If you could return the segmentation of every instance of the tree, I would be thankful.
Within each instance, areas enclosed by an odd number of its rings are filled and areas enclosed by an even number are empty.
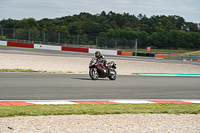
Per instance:
[[[188,22],[190,23],[186,23],[186,25],[189,31],[194,32],[198,32],[198,25],[196,23]]]
[[[27,21],[25,20],[27,19],[23,19],[23,20],[18,21],[14,27],[16,29],[29,29],[30,27]]]
[[[164,28],[166,31],[175,30],[176,30],[176,25],[169,20],[168,19]]]
[[[186,44],[188,44],[184,47],[189,48],[194,48],[193,39],[192,33],[190,32],[186,33],[185,32],[185,36]]]
[[[153,32],[150,36],[150,40],[151,46],[159,47],[160,46],[159,37],[159,36],[157,32]]]
[[[37,23],[35,19],[33,18],[29,18],[24,20],[27,21],[27,22],[29,26],[29,27],[33,27],[37,26]]]
[[[42,38],[40,33],[41,33],[38,29],[37,27],[32,27],[30,30],[30,35],[31,41],[42,41]]]
[[[176,26],[178,30],[181,30],[184,25],[185,25],[185,21],[183,17],[177,16],[176,15],[177,20],[176,21]]]
[[[114,29],[119,29],[119,27],[114,19],[110,24],[111,28]]]
[[[60,43],[69,43],[70,37],[69,31],[68,27],[64,26],[61,26],[59,29],[60,39]]]
[[[92,21],[85,23],[84,26],[84,33],[91,35],[96,36],[99,34],[100,30],[100,24]]]
[[[73,22],[75,23],[70,23],[69,28],[70,33],[73,34],[81,34],[83,32],[82,27],[82,26],[81,22]]]
[[[193,43],[193,48],[195,48],[200,49],[200,33],[196,32],[191,32],[192,40],[191,42]]]
[[[112,29],[109,29],[107,33],[107,37],[112,38],[117,38],[116,31]]]
[[[142,31],[145,31],[150,34],[150,27],[148,25],[144,24],[139,28],[141,32]]]
[[[146,31],[142,31],[138,33],[138,46],[142,48],[146,48],[149,44],[149,35]]]
[[[165,32],[155,32],[151,34],[150,37],[150,44],[151,46],[155,46],[157,48],[162,48],[167,47],[167,39],[165,34],[163,33]]]
[[[102,11],[100,15],[101,16],[106,17],[107,16],[105,11]]]
[[[18,20],[14,20],[9,18],[8,20],[2,19],[4,20],[0,21],[1,26],[5,28],[14,28],[15,24],[19,21]]]
[[[180,31],[176,30],[171,30],[168,34],[168,40],[169,46],[173,47],[174,48],[185,47],[186,43],[184,36],[184,33]]]

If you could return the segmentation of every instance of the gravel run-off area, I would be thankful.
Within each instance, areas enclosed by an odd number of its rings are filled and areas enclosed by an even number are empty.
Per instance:
[[[52,116],[36,116],[22,117],[0,118],[0,132],[10,133],[14,132],[21,133],[26,133],[30,132],[33,133],[37,132],[48,133],[53,132],[58,133],[62,132],[63,133],[118,133],[200,133],[200,115],[190,114],[173,115],[171,114],[118,114],[116,115],[74,115]]]
[[[27,132],[33,133],[37,132],[48,133],[52,132],[75,133],[87,132],[92,133],[103,133],[101,132],[110,133],[122,133],[126,132],[131,133],[200,133],[200,114],[181,114],[177,115],[171,114],[117,114],[115,115],[74,115],[52,116],[24,116],[16,117],[0,118],[0,133],[29,133]],[[35,55],[17,54],[10,54],[0,53],[0,69],[29,69],[41,71],[54,72],[63,72],[84,73],[88,73],[88,65],[91,58],[66,57],[50,56]],[[139,61],[123,60],[114,60],[117,65],[117,73],[120,74],[127,75],[131,73],[172,73],[195,74],[200,74],[200,65],[185,64],[181,64],[150,62]]]
[[[39,71],[56,72],[62,72],[83,73],[87,73],[88,75],[88,66],[90,61],[92,57],[91,58],[81,57],[69,57],[47,56],[37,55],[15,54],[10,54],[0,53],[0,60],[1,66],[0,64],[0,69],[30,69]],[[200,74],[200,65],[186,64],[188,63],[182,64],[166,63],[152,62],[124,60],[114,59],[113,61],[117,64],[117,72],[119,76],[121,74],[126,75],[132,73],[174,73],[193,74]],[[112,59],[107,58],[107,61],[111,61]]]

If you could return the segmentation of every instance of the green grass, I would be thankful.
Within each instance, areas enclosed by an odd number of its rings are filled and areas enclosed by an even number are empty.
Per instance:
[[[200,51],[192,51],[194,52],[189,52],[182,54],[185,55],[189,55],[200,56]]]
[[[196,104],[178,103],[166,103],[158,104],[154,103],[156,104],[88,104],[68,105],[39,105],[19,106],[10,106],[0,105],[0,117],[27,116],[56,115],[80,115],[84,114],[95,115],[116,114],[168,114],[199,114],[200,112],[200,104]]]
[[[57,72],[53,72],[41,71],[37,71],[30,69],[0,69],[0,72],[27,72],[32,73],[30,72],[43,73],[75,73],[71,71],[63,72],[59,71]]]
[[[0,69],[0,72],[39,72],[41,71],[37,71],[29,69]]]
[[[177,54],[181,54],[189,52],[192,52],[192,50],[174,50],[160,49],[152,49],[151,48],[151,53],[158,53],[162,54],[160,53],[167,54],[176,53]],[[149,51],[146,50],[148,49],[137,49],[137,52],[143,52],[150,53]],[[123,49],[122,52],[123,50],[135,52],[133,49]]]
[[[179,54],[189,52],[193,51],[191,50],[173,50],[159,49],[152,49],[151,52],[154,53],[165,53],[169,54],[174,53],[181,53]],[[147,52],[147,50],[145,49],[138,49],[138,52],[141,52],[139,51],[143,52]]]

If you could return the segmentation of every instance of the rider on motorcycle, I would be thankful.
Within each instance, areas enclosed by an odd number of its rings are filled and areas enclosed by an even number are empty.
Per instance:
[[[107,62],[103,55],[98,51],[95,52],[95,57],[97,58],[99,62],[103,62],[105,67],[108,69],[108,76],[110,74],[110,70],[107,64]]]
[[[95,57],[97,58],[99,62],[104,62],[104,66],[106,66],[106,62],[107,62],[103,55],[98,51],[95,52]]]

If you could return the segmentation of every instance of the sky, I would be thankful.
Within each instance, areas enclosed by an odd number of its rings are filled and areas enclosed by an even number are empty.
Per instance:
[[[80,12],[86,12],[92,14],[92,15],[99,14],[104,10],[107,14],[111,11],[117,13],[123,14],[124,13],[128,13],[132,15],[138,16],[139,13],[144,14],[148,17],[155,15],[176,15],[180,16],[184,18],[186,22],[200,23],[200,0],[0,0],[0,20],[11,18],[12,19],[20,20],[24,18],[35,18],[36,20],[40,20],[44,18],[48,18],[52,19],[67,16],[72,16],[75,14],[80,14]]]

